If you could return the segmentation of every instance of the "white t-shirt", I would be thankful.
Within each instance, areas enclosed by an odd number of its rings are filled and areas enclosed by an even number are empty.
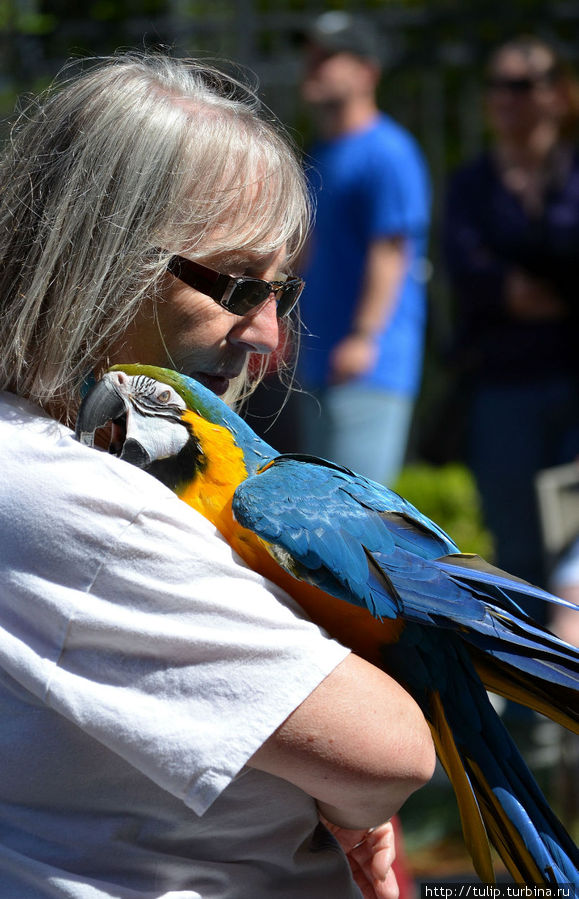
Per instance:
[[[278,899],[350,899],[359,895],[342,852],[318,822],[314,800],[289,783],[245,766],[248,758],[349,652],[305,619],[292,600],[242,564],[210,524],[150,476],[117,459],[77,444],[71,433],[26,402],[4,392],[0,398],[0,893],[10,899],[257,899],[274,896]]]

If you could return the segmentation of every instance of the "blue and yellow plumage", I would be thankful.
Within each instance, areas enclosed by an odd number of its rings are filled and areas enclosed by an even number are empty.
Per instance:
[[[493,843],[516,881],[531,884],[575,884],[579,879],[579,856],[576,846],[557,820],[489,701],[484,687],[524,704],[578,731],[579,652],[533,622],[520,608],[519,599],[530,594],[552,604],[563,601],[487,565],[479,558],[462,554],[449,536],[397,494],[352,472],[323,461],[296,455],[278,455],[210,391],[183,375],[147,366],[117,366],[85,401],[76,432],[90,444],[95,427],[110,417],[127,416],[123,456],[152,472],[189,504],[211,520],[246,563],[286,589],[316,622],[363,657],[386,670],[414,695],[430,724],[437,751],[453,785],[459,806],[465,839],[480,878],[488,883],[495,880],[489,843]]]

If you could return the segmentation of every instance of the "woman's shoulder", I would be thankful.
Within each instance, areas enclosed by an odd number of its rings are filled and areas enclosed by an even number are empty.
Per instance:
[[[31,492],[43,486],[50,493],[62,492],[72,496],[75,490],[92,492],[96,479],[101,494],[109,487],[124,488],[127,495],[135,489],[142,490],[144,484],[155,492],[168,492],[164,487],[142,472],[108,454],[80,444],[75,438],[73,431],[47,415],[42,409],[27,400],[3,391],[0,395],[0,455],[4,472],[10,472],[11,479],[6,481],[5,486],[13,491],[22,486],[21,481]]]
[[[15,544],[25,540],[27,546],[44,558],[70,557],[76,552],[91,550],[91,556],[104,555],[113,542],[119,540],[130,525],[138,522],[143,534],[150,533],[153,540],[155,530],[166,526],[167,521],[173,522],[175,533],[185,532],[199,539],[215,539],[215,529],[152,476],[108,454],[80,444],[72,431],[44,414],[42,410],[25,400],[0,392],[0,466],[2,486],[0,493],[0,519],[4,532],[9,531]]]

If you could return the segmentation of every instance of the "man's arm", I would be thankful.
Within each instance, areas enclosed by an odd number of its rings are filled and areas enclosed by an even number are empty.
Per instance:
[[[371,367],[375,360],[377,351],[376,340],[391,316],[393,312],[407,264],[406,241],[401,237],[393,236],[386,238],[378,238],[371,242],[368,249],[362,291],[352,313],[350,333],[334,348],[330,361],[331,368],[329,378],[332,383],[341,383],[363,374]]]

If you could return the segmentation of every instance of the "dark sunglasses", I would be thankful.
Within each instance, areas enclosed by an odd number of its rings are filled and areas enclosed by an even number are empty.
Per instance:
[[[189,286],[208,296],[229,311],[240,316],[245,315],[263,303],[273,294],[276,300],[276,308],[278,319],[287,316],[295,306],[305,286],[305,280],[296,277],[271,282],[247,276],[234,277],[217,271],[198,263],[176,255],[171,258],[168,264],[168,271]]]
[[[546,74],[538,77],[506,78],[497,77],[487,79],[486,84],[487,91],[507,91],[514,94],[522,95],[530,92],[539,84],[544,83],[548,83],[553,80],[547,72]]]

